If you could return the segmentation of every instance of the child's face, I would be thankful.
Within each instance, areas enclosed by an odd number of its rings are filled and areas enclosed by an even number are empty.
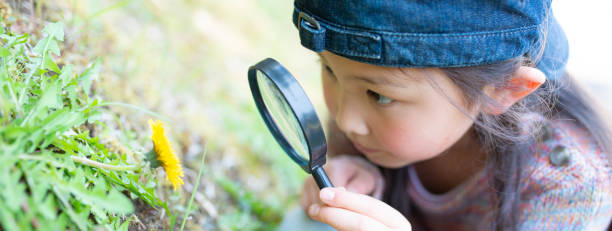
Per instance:
[[[458,87],[438,69],[421,69],[384,67],[358,62],[324,51],[320,55],[322,59],[322,78],[325,101],[331,116],[338,126],[353,143],[370,161],[385,167],[398,167],[435,157],[448,149],[461,138],[472,125],[473,121],[452,105],[451,101],[466,109],[463,95]],[[433,79],[441,89],[436,90],[425,78]],[[445,93],[448,97],[447,99],[439,90]],[[470,112],[473,116],[476,112]]]

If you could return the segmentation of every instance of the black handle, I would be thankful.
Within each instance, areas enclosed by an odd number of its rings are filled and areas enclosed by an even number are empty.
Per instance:
[[[316,182],[320,189],[322,189],[326,187],[333,187],[333,186],[326,173],[322,167],[321,166],[317,166],[312,170],[312,174]]]

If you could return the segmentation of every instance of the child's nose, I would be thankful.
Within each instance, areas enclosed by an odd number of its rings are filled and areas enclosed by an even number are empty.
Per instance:
[[[353,101],[349,95],[349,97],[343,96],[338,105],[336,116],[335,120],[340,130],[341,130],[347,135],[351,134],[363,136],[368,134],[369,130],[368,129],[367,124],[363,116],[362,108],[360,107],[359,102]]]

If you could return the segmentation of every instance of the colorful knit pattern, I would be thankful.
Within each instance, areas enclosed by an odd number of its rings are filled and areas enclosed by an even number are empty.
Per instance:
[[[528,174],[522,181],[520,211],[518,230],[577,230],[604,231],[612,220],[612,171],[605,153],[600,150],[585,130],[568,120],[560,120],[552,123],[552,134],[550,138],[532,146],[533,158],[524,169]],[[412,221],[421,225],[424,230],[492,230],[491,224],[494,218],[492,212],[495,207],[495,192],[490,182],[493,172],[486,168],[446,194],[432,194],[427,191],[419,180],[415,170],[411,168],[408,190],[411,200],[420,215],[420,221]],[[558,155],[561,146],[569,160],[564,164],[559,164]]]

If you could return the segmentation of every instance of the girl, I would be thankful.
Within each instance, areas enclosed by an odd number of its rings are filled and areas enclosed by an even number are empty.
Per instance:
[[[294,19],[302,45],[318,53],[321,59],[323,92],[331,116],[328,131],[329,159],[325,169],[336,187],[319,190],[311,178],[305,181],[301,203],[309,217],[321,223],[310,221],[299,210],[287,216],[280,229],[295,230],[304,229],[374,230],[606,230],[612,217],[612,169],[610,165],[612,142],[609,130],[593,103],[564,70],[568,54],[567,42],[550,9],[550,1],[387,1],[369,0],[353,1],[295,0]]]

